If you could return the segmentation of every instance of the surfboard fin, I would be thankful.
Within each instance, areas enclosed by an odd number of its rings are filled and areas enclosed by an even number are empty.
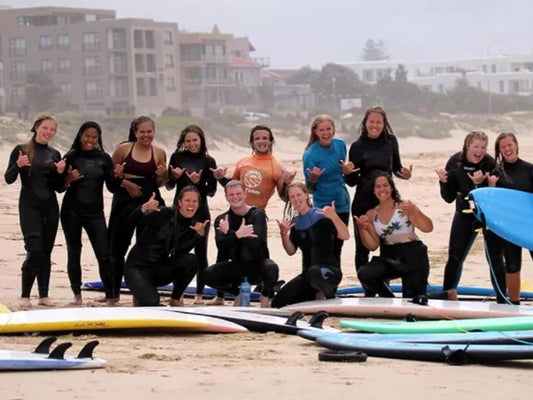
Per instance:
[[[323,328],[323,323],[325,319],[329,317],[329,314],[325,311],[320,311],[313,315],[309,321],[309,324],[313,327],[321,329]]]
[[[445,346],[441,349],[445,357],[445,360],[448,364],[453,365],[463,365],[467,363],[468,359],[467,355],[465,350],[460,349],[452,351],[449,347],[450,346]]]
[[[298,320],[303,318],[304,314],[302,312],[298,311],[296,311],[288,317],[286,323],[285,321],[285,325],[295,326],[296,328],[297,322]]]
[[[72,346],[72,343],[68,342],[64,343],[62,343],[55,347],[53,351],[50,354],[48,358],[52,359],[56,359],[60,360],[64,359],[64,357],[66,350]]]
[[[89,342],[82,348],[77,357],[77,358],[81,359],[82,358],[88,358],[92,359],[93,357],[93,351],[95,347],[99,344],[99,340],[95,340]]]
[[[39,354],[49,354],[51,344],[55,342],[57,339],[57,337],[48,337],[41,341],[34,351],[34,353]]]

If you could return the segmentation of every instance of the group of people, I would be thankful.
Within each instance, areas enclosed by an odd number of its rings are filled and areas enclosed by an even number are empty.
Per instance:
[[[235,295],[235,304],[240,305],[239,286],[244,279],[259,286],[261,307],[279,307],[301,301],[334,297],[342,278],[341,257],[343,242],[351,237],[347,226],[352,215],[355,241],[355,271],[368,296],[393,297],[388,281],[402,278],[404,298],[425,295],[430,268],[427,248],[415,231],[432,232],[432,220],[411,201],[401,199],[393,179],[411,179],[412,167],[402,166],[398,142],[382,107],[372,107],[366,111],[359,127],[359,136],[347,150],[344,140],[335,136],[335,122],[329,115],[319,115],[312,121],[309,139],[303,155],[303,182],[294,181],[296,171],[288,171],[273,155],[274,135],[269,127],[260,124],[251,130],[249,141],[253,154],[238,161],[231,176],[209,155],[203,130],[197,124],[183,128],[168,164],[165,151],[154,144],[155,122],[144,115],[131,122],[128,140],[118,145],[110,157],[103,149],[101,126],[92,120],[82,124],[69,151],[63,156],[49,144],[56,134],[57,122],[53,116],[43,114],[33,123],[31,140],[12,149],[5,176],[6,183],[11,184],[20,176],[19,217],[26,253],[22,268],[21,308],[31,308],[30,295],[35,279],[38,283],[38,305],[50,306],[49,289],[52,251],[60,219],[67,244],[67,269],[75,304],[82,304],[81,242],[82,228],[86,231],[97,260],[107,306],[120,301],[120,290],[123,278],[133,295],[135,305],[159,306],[158,286],[173,283],[170,305],[183,306],[183,293],[196,274],[195,304],[202,304],[205,284],[219,291],[210,304],[224,304],[224,293]],[[463,263],[479,227],[465,198],[474,187],[497,186],[533,192],[533,165],[518,158],[518,141],[513,133],[502,133],[496,141],[494,158],[487,154],[488,138],[483,132],[473,131],[466,136],[462,151],[452,156],[443,170],[437,171],[442,199],[456,203],[442,292],[431,296],[455,300]],[[519,303],[521,248],[489,232],[485,233],[490,274],[499,302]],[[282,220],[277,220],[283,249],[291,256],[301,249],[302,272],[280,288],[278,264],[269,257],[266,206],[275,192],[287,203]],[[229,209],[212,220],[207,199],[215,194],[218,184],[223,186]],[[208,260],[208,237],[213,224],[218,257],[211,266]],[[108,225],[104,213],[103,189],[104,183],[113,196]],[[172,206],[166,208],[160,190],[163,186],[176,192]],[[356,188],[352,204],[346,185]],[[65,192],[60,211],[56,193]],[[379,249],[379,254],[369,259],[370,253]],[[135,243],[128,252],[134,235]]]

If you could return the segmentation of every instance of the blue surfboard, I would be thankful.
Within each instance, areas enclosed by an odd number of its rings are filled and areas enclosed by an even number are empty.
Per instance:
[[[533,230],[531,227],[531,221],[533,221],[533,194],[521,191],[501,188],[479,188],[470,192],[470,196],[473,200],[475,204],[474,212],[477,218],[486,225],[486,227],[499,236],[517,245],[533,251]]]

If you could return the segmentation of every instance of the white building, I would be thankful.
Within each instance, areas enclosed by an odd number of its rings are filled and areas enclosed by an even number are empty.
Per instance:
[[[470,59],[462,59],[420,62],[407,62],[399,60],[391,61],[387,60],[340,63],[354,71],[364,83],[374,84],[389,74],[394,80],[396,70],[401,63],[407,72],[408,81],[417,85],[426,90],[438,93],[443,93],[455,87],[457,80],[463,78],[467,80],[470,85],[492,93],[506,94],[529,95],[533,94],[533,54],[512,56],[507,55],[491,57]]]

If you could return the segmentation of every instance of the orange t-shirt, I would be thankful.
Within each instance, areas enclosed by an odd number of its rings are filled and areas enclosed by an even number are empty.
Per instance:
[[[244,184],[247,195],[245,200],[248,205],[261,207],[264,210],[275,189],[280,193],[283,185],[282,172],[282,166],[276,158],[271,155],[260,155],[255,154],[241,159],[237,162],[232,179],[241,181]]]

